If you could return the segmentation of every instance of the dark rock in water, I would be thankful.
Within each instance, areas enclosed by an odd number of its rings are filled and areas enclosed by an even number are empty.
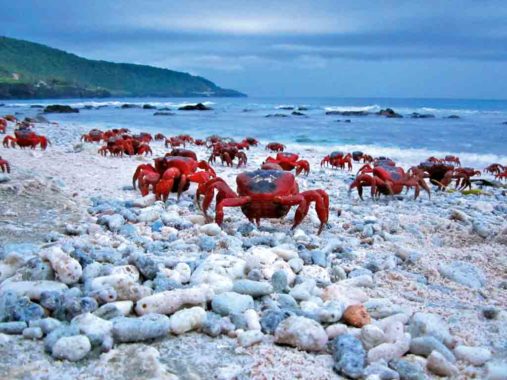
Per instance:
[[[79,109],[66,105],[50,105],[44,108],[44,113],[79,113]]]
[[[140,108],[140,106],[135,104],[131,104],[125,103],[127,104],[124,104],[119,108],[124,109]]]
[[[271,118],[284,118],[288,117],[288,115],[279,113],[275,113],[277,114],[269,114],[264,117]]]
[[[506,121],[501,124],[506,125],[507,125],[507,121]]]
[[[162,107],[157,109],[160,111],[171,111],[171,108],[169,107]]]
[[[152,109],[156,109],[156,107],[150,104],[144,104],[142,108],[145,109],[151,110]]]
[[[293,111],[291,114],[295,116],[306,116],[304,117],[308,116],[302,112],[297,111]]]
[[[39,115],[36,115],[34,119],[36,123],[49,123],[49,120],[41,114],[37,114]]]
[[[40,105],[31,105],[30,108],[44,108],[44,106]]]
[[[284,110],[292,110],[296,109],[292,106],[281,106],[276,108],[279,108],[277,109]]]
[[[351,120],[349,119],[345,119],[344,122],[347,123],[351,123]]]
[[[353,379],[361,378],[364,372],[366,352],[365,351],[360,340],[349,334],[343,334],[334,339],[332,343],[332,354],[335,362],[334,369],[337,373]]]
[[[88,110],[94,110],[95,108],[94,106],[90,105],[85,105],[83,108],[83,109]]]
[[[176,115],[172,112],[162,111],[158,111],[154,113],[153,116],[171,116]]]
[[[303,106],[300,106],[296,109],[299,111],[308,111],[308,108]]]
[[[365,111],[326,111],[326,115],[332,115],[351,116],[365,116],[369,115],[369,113]]]
[[[205,105],[201,103],[198,103],[194,105],[186,105],[178,108],[178,110],[185,111],[189,111],[193,110],[202,111],[212,110],[212,108]]]
[[[456,115],[451,115],[446,117],[448,119],[460,119],[460,116]]]
[[[435,115],[431,114],[422,114],[415,112],[413,112],[410,117],[413,118],[420,119],[431,118],[435,118]]]
[[[390,108],[385,108],[387,109],[382,109],[378,112],[376,114],[380,116],[384,116],[388,118],[402,118],[403,116],[397,113],[392,109]]]

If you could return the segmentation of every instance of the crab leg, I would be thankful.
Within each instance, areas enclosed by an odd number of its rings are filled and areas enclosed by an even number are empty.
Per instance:
[[[218,225],[221,225],[223,222],[224,214],[223,207],[239,207],[247,204],[251,201],[251,197],[247,196],[243,196],[241,197],[231,198],[227,198],[223,199],[217,203],[215,213],[215,220]],[[217,197],[218,199],[218,194]]]

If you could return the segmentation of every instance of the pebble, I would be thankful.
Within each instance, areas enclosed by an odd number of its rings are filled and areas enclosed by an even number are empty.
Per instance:
[[[13,307],[12,312],[12,317],[14,320],[27,322],[33,320],[37,320],[45,317],[45,313],[43,308],[38,304],[30,301],[29,297],[20,297],[16,302]]]
[[[163,337],[169,333],[170,327],[170,320],[167,316],[159,314],[148,314],[138,318],[121,317],[113,319],[113,327],[112,331],[114,340],[121,343],[126,342],[138,342]]]
[[[53,348],[55,344],[60,338],[64,337],[68,337],[72,336],[79,335],[79,330],[77,326],[66,325],[62,325],[52,331],[45,337],[44,342],[44,348],[46,352],[51,353]]]
[[[275,343],[289,345],[305,351],[323,351],[325,348],[328,341],[327,335],[324,329],[320,324],[313,320],[305,317],[292,316],[279,323],[279,324],[275,332]]]
[[[458,370],[453,364],[446,360],[446,359],[442,354],[435,350],[429,356],[427,360],[427,366],[428,370],[435,374],[439,376],[443,376],[452,377],[458,375]]]
[[[334,361],[334,369],[338,374],[346,376],[353,379],[357,379],[363,377],[366,358],[366,353],[360,341],[350,334],[344,334],[339,336],[332,341],[332,353]]]
[[[10,176],[6,174],[2,173],[0,173],[0,183],[6,183],[10,181]]]
[[[450,280],[471,288],[474,289],[479,289],[483,287],[486,283],[486,279],[484,273],[479,269],[475,266],[469,263],[462,261],[455,261],[449,264],[445,263],[441,263],[438,268],[438,270],[442,276]]]
[[[404,359],[394,359],[389,362],[389,366],[399,374],[400,380],[426,380],[427,378],[422,368],[416,364]]]
[[[244,331],[239,333],[238,336],[238,344],[243,347],[249,347],[258,343],[262,342],[264,336],[261,331],[257,330],[253,330],[249,331]]]
[[[451,347],[453,345],[454,339],[451,335],[447,324],[442,317],[436,314],[430,313],[417,312],[410,319],[408,327],[408,331],[412,336],[413,338],[427,335],[432,336],[443,342],[447,347]]]
[[[84,335],[77,335],[75,336],[65,337],[61,337],[54,345],[52,351],[52,356],[58,359],[63,359],[68,360],[73,362],[78,361],[82,359],[89,353],[91,349],[91,345],[89,339]]]
[[[400,358],[409,350],[410,342],[410,334],[404,334],[402,338],[397,341],[393,343],[383,343],[369,350],[367,355],[368,363],[372,363],[381,360],[388,362],[391,360]]]
[[[481,366],[488,362],[492,357],[491,351],[486,348],[480,347],[473,347],[461,345],[454,348],[454,353],[457,359],[465,361],[475,366]]]
[[[400,375],[395,371],[391,369],[385,365],[378,362],[379,363],[374,363],[369,365],[364,371],[364,375],[366,379],[390,380],[396,380],[400,379]]]
[[[442,343],[434,337],[430,336],[425,336],[421,337],[413,338],[410,343],[410,352],[417,355],[428,357],[433,351],[437,351],[445,357],[447,361],[454,362],[456,361],[454,354]]]
[[[361,329],[361,333],[360,338],[365,348],[369,350],[374,347],[386,342],[387,340],[383,330],[376,326],[371,324],[367,324]]]
[[[248,309],[252,309],[254,306],[254,302],[252,297],[248,295],[241,294],[233,292],[227,292],[215,295],[211,302],[211,306],[214,312],[221,315],[227,315],[235,313],[241,313]]]
[[[238,280],[234,282],[232,290],[237,293],[249,295],[253,297],[258,297],[268,295],[274,292],[274,288],[270,283],[266,282],[254,281],[246,279],[241,279],[243,280]]]
[[[6,334],[17,335],[22,334],[23,330],[27,327],[27,323],[23,321],[19,321],[17,322],[4,322],[0,323],[0,333]]]
[[[286,272],[282,270],[279,270],[274,272],[271,278],[272,287],[274,292],[279,293],[283,293],[287,291],[288,289],[288,278]],[[295,260],[300,260],[298,259],[292,259]],[[290,266],[290,261],[289,264]]]
[[[193,308],[182,309],[173,314],[170,318],[170,329],[173,334],[178,335],[185,333],[189,331],[200,329],[202,325],[206,319],[206,311],[201,307],[191,307]]]
[[[507,375],[507,362],[503,361],[505,362],[491,362],[486,365],[487,380],[506,380],[507,378],[506,373]]]
[[[38,321],[38,325],[42,330],[45,335],[49,334],[50,333],[54,330],[62,325],[62,324],[59,320],[52,318],[45,318]]]
[[[22,334],[25,339],[29,339],[34,340],[41,339],[43,336],[43,332],[41,328],[39,327],[28,327],[23,330]]]
[[[287,311],[273,310],[267,310],[262,316],[260,320],[261,328],[263,333],[268,334],[274,334],[278,326],[282,321],[291,316],[291,313]]]
[[[352,326],[360,328],[370,323],[371,322],[371,318],[366,309],[363,305],[351,305],[346,308],[343,314],[342,318],[345,323]]]
[[[216,236],[220,235],[221,231],[222,231],[219,225],[215,223],[209,223],[211,224],[206,224],[202,226],[199,228],[200,232],[209,236]]]

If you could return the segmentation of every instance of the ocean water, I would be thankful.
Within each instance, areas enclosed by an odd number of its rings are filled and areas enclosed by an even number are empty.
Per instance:
[[[15,113],[25,116],[32,116],[41,111],[32,105],[65,104],[80,108],[80,114],[49,114],[50,119],[69,127],[79,124],[102,129],[125,127],[169,135],[187,133],[197,138],[202,138],[214,134],[241,139],[246,136],[256,137],[263,143],[274,141],[285,143],[290,151],[302,152],[306,149],[312,149],[323,154],[337,149],[347,151],[360,150],[373,155],[384,155],[407,165],[415,164],[430,156],[459,155],[465,165],[481,168],[493,162],[507,163],[507,100],[416,99],[358,98],[257,98],[238,98],[174,99],[168,98],[102,99],[11,101],[1,101],[0,114]],[[354,116],[326,115],[327,110],[375,112],[388,106],[405,117],[400,119],[390,119],[376,115]],[[154,110],[119,108],[124,103],[143,105],[150,104],[159,108],[168,107],[176,114],[172,116],[153,116]],[[193,104],[200,101],[214,109],[205,112],[191,111],[177,111],[177,107],[186,104]],[[436,117],[427,119],[414,119],[409,117],[412,112],[431,114]],[[303,107],[305,116],[293,116],[287,107]],[[271,114],[284,114],[288,117],[265,117]],[[449,115],[458,115],[459,119],[448,119]],[[84,106],[92,106],[97,108],[89,110]]]

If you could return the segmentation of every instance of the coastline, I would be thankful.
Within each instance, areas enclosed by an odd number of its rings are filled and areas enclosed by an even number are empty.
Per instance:
[[[167,255],[182,262],[195,261],[197,266],[211,254],[248,260],[257,245],[246,248],[254,240],[269,241],[267,251],[280,247],[297,254],[300,245],[306,250],[320,250],[326,254],[325,263],[303,265],[303,281],[316,282],[308,302],[300,301],[300,307],[309,313],[321,307],[316,301],[325,284],[342,284],[349,292],[358,291],[370,314],[377,322],[397,314],[408,316],[403,328],[409,329],[409,319],[417,312],[434,313],[444,318],[456,345],[484,346],[493,353],[490,363],[499,363],[507,357],[504,338],[507,334],[507,294],[505,288],[507,229],[504,189],[484,189],[491,195],[466,196],[459,193],[433,193],[430,201],[423,195],[415,202],[411,193],[399,199],[374,201],[368,198],[362,203],[355,194],[347,196],[347,185],[352,177],[351,173],[320,168],[321,153],[305,147],[298,153],[310,162],[312,170],[309,176],[296,178],[302,190],[322,188],[330,194],[330,226],[319,237],[315,236],[317,223],[313,207],[297,234],[290,231],[294,210],[283,220],[263,221],[261,230],[255,229],[246,236],[235,231],[248,221],[238,209],[227,209],[223,231],[211,237],[215,247],[210,252],[202,249],[202,218],[194,208],[190,196],[196,191],[193,185],[176,204],[173,193],[166,207],[158,204],[135,208],[140,213],[170,213],[191,224],[190,228],[165,230],[176,239],[153,230],[151,219],[131,223],[142,238],[166,247],[144,254],[159,256]],[[97,224],[102,213],[88,214],[93,198],[101,198],[113,202],[138,201],[141,194],[129,188],[132,174],[139,163],[152,163],[152,157],[104,158],[97,154],[98,144],[79,144],[79,136],[89,130],[84,125],[68,128],[64,125],[37,124],[36,131],[47,136],[53,143],[46,152],[0,148],[1,155],[11,163],[12,171],[9,182],[0,185],[0,191],[11,191],[13,200],[1,216],[0,243],[5,244],[12,236],[12,231],[21,229],[30,235],[28,240],[19,235],[15,242],[30,242],[43,250],[56,246],[77,246],[120,251],[126,256],[137,244],[133,238],[109,231]],[[181,336],[173,335],[153,343],[120,345],[104,355],[94,351],[79,368],[68,362],[61,364],[43,352],[42,341],[31,341],[15,336],[1,337],[9,348],[0,359],[0,375],[7,378],[22,377],[31,371],[32,378],[58,378],[64,374],[100,379],[106,372],[109,378],[121,378],[120,374],[112,374],[107,360],[126,364],[133,358],[141,363],[151,360],[152,366],[143,373],[121,373],[126,378],[150,374],[159,378],[171,378],[172,373],[183,378],[193,372],[204,379],[212,368],[219,368],[217,378],[294,378],[298,372],[302,378],[339,379],[333,369],[333,358],[327,354],[313,354],[283,346],[273,346],[271,335],[265,335],[263,343],[246,348],[238,347],[234,331],[227,337],[211,338],[198,332],[191,332]],[[30,198],[44,191],[46,200],[52,198],[62,209],[46,229],[16,217]],[[472,265],[481,273],[482,283],[476,289],[456,282],[442,274],[441,265],[461,261]],[[459,359],[455,364],[461,377],[483,377],[488,369],[483,366],[474,367]],[[248,151],[248,169],[257,168],[268,154],[262,146]],[[235,176],[244,169],[230,169],[217,164],[217,174],[233,186]],[[422,356],[408,354],[403,358],[425,368],[427,363]],[[151,143],[155,158],[166,152],[163,143]],[[484,317],[484,307],[492,307],[498,311],[494,319]],[[53,210],[54,204],[44,205],[31,202],[32,209]],[[40,372],[35,372],[24,353],[30,349],[31,360],[37,363]],[[353,336],[359,336],[362,331],[353,327],[340,327]],[[58,231],[52,242],[43,242],[43,236],[54,230]],[[192,147],[202,160],[208,156],[204,148]],[[284,268],[289,265],[278,256],[275,261]],[[257,306],[275,301],[258,298]],[[117,262],[113,266],[126,265],[123,257]],[[346,303],[347,294],[336,298]],[[261,268],[270,270],[271,263]],[[179,352],[175,347],[187,347]]]

